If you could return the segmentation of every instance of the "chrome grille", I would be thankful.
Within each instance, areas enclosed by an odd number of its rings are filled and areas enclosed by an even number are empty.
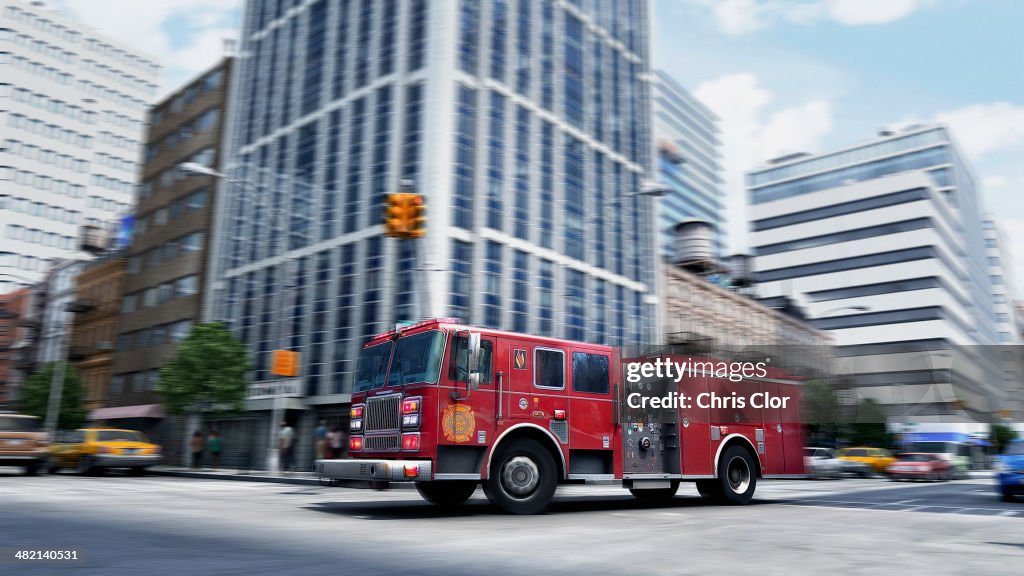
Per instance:
[[[401,394],[375,397],[367,399],[365,408],[364,427],[365,432],[384,431],[395,431],[399,429],[400,421]]]
[[[364,450],[369,451],[395,451],[399,449],[400,441],[398,433],[393,435],[366,436],[364,440]]]

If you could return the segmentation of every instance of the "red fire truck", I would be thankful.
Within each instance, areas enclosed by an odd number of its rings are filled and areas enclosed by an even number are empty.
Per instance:
[[[557,484],[619,481],[639,499],[670,499],[681,481],[696,481],[701,496],[724,503],[745,504],[751,500],[758,478],[804,475],[797,381],[769,368],[760,378],[732,380],[706,373],[636,382],[624,377],[621,353],[614,347],[465,326],[454,320],[434,319],[376,335],[361,351],[353,388],[348,459],[317,460],[314,468],[323,479],[368,481],[379,488],[391,482],[414,482],[424,499],[442,506],[460,506],[481,483],[486,496],[502,511],[520,514],[539,513],[551,502]],[[627,398],[636,391],[650,397],[668,393],[725,398],[755,394],[790,397],[785,407],[701,407],[633,408]]]

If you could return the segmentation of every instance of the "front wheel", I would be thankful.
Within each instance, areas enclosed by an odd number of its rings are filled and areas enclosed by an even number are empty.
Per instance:
[[[724,503],[735,505],[741,505],[749,503],[753,496],[756,486],[756,470],[753,459],[748,451],[739,445],[728,448],[723,454],[719,463],[718,474],[718,484],[724,498]]]
[[[34,476],[38,475],[39,469],[41,466],[41,464],[37,462],[26,466],[24,471],[26,476]]]
[[[476,489],[477,483],[473,481],[435,481],[433,482],[416,482],[416,489],[425,500],[440,507],[450,509],[461,505],[472,496]]]
[[[679,486],[679,480],[671,480],[669,488],[647,489],[630,489],[631,494],[635,497],[640,500],[652,502],[662,502],[671,500],[675,495]]]
[[[519,439],[500,446],[492,462],[488,477],[484,484],[485,493],[492,503],[504,512],[512,514],[534,514],[542,511],[551,503],[557,483],[557,470],[551,454],[535,441],[528,439]]]

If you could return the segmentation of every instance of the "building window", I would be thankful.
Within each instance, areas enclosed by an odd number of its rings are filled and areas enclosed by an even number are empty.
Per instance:
[[[523,251],[517,250],[514,253],[512,273],[512,291],[511,295],[512,315],[512,331],[527,333],[529,320],[528,310],[530,281],[529,276],[529,254]]]
[[[449,307],[451,315],[466,322],[471,321],[470,312],[471,290],[472,250],[472,244],[458,240],[452,239],[452,254],[449,267],[451,274],[451,287],[449,297]]]
[[[539,323],[538,328],[540,335],[549,336],[553,336],[553,291],[554,285],[553,262],[541,259],[539,265],[539,291],[538,314]]]
[[[460,18],[459,59],[460,70],[472,75],[476,74],[479,51],[479,33],[480,3],[474,0],[462,0]]]
[[[502,244],[489,240],[486,244],[486,251],[484,263],[484,278],[483,303],[484,325],[493,328],[502,328],[501,317],[502,251]]]
[[[454,186],[452,204],[454,225],[468,230],[473,229],[473,208],[475,161],[476,101],[476,91],[461,85],[458,87],[457,120],[455,139],[454,169]],[[474,4],[472,1],[463,4]]]
[[[498,92],[492,90],[490,106],[490,129],[487,180],[487,225],[496,230],[503,230],[502,222],[504,213],[503,192],[504,173],[506,98]]]

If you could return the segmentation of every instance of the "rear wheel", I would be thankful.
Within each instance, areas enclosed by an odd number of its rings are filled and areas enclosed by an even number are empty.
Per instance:
[[[506,513],[515,514],[534,514],[542,511],[549,505],[554,494],[557,482],[557,470],[551,454],[535,441],[526,438],[512,441],[499,447],[494,459],[487,479],[484,483],[485,493],[492,503]]]
[[[78,470],[79,474],[84,475],[91,475],[96,469],[94,466],[91,456],[80,456],[78,466]]]
[[[1016,500],[1015,499],[1014,495],[1008,492],[1003,492],[1002,495],[1002,500],[1005,502],[1013,502]]]
[[[741,505],[749,503],[752,498],[756,487],[756,469],[752,458],[748,450],[738,445],[735,445],[726,449],[720,460],[718,470],[718,484],[724,498],[724,503],[735,505]]]
[[[142,476],[146,474],[146,469],[141,467],[134,467],[129,469],[129,474],[133,476]]]
[[[37,462],[30,464],[25,467],[25,476],[35,476],[38,474],[41,464]]]
[[[670,500],[675,496],[679,486],[679,480],[671,480],[669,488],[649,489],[630,489],[631,494],[640,500],[654,502],[662,502]]]
[[[432,482],[416,482],[416,488],[419,493],[426,501],[444,508],[454,508],[461,505],[472,496],[476,489],[477,483],[473,481],[436,481]]]

